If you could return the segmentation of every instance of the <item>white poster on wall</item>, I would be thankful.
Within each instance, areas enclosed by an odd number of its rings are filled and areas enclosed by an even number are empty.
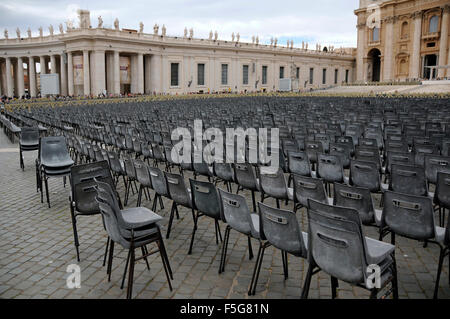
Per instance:
[[[83,63],[83,56],[79,55],[77,56],[73,56],[73,69],[74,81],[74,85],[83,85],[84,83]]]
[[[120,58],[120,83],[123,84],[130,84],[131,82],[131,75],[130,68],[131,64],[130,61],[130,57],[122,56]]]

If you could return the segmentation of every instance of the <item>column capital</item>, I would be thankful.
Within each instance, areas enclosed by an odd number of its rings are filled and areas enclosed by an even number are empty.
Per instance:
[[[445,4],[445,5],[441,7],[443,11],[443,13],[448,13],[446,14],[450,13],[450,6],[449,4]]]
[[[412,14],[412,18],[415,19],[421,19],[423,16],[423,11],[417,11],[413,13]]]
[[[360,23],[356,25],[357,29],[365,28],[366,27],[366,23]]]
[[[398,16],[389,16],[387,17],[383,20],[387,23],[394,23],[398,20]]]

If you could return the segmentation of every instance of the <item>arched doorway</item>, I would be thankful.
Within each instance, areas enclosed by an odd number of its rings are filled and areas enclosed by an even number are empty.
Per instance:
[[[381,61],[380,57],[381,53],[378,49],[374,48],[375,49],[370,50],[368,54],[368,57],[370,61],[369,67],[368,80],[374,82],[379,82],[380,80]]]

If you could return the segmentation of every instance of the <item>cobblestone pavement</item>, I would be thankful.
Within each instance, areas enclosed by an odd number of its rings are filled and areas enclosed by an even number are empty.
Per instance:
[[[125,298],[125,290],[120,289],[121,276],[125,265],[126,251],[116,248],[111,282],[107,281],[106,268],[102,266],[103,255],[107,237],[99,215],[79,218],[78,228],[80,237],[81,266],[81,289],[70,289],[66,288],[67,266],[77,262],[75,252],[69,206],[70,187],[63,188],[62,179],[50,179],[49,183],[52,208],[48,209],[46,203],[41,204],[39,195],[36,191],[34,161],[38,152],[28,152],[24,153],[25,171],[20,170],[19,163],[18,143],[12,144],[0,131],[0,298]],[[149,257],[150,271],[146,269],[144,262],[139,262],[135,269],[133,297],[142,298],[248,298],[247,293],[255,260],[248,260],[247,238],[232,231],[229,242],[228,256],[225,272],[219,275],[218,270],[221,248],[215,243],[214,226],[211,218],[200,218],[192,255],[187,255],[193,223],[191,212],[181,207],[179,220],[175,219],[170,238],[165,241],[171,265],[174,272],[173,291],[169,290],[159,254]],[[432,298],[439,252],[435,245],[430,244],[425,249],[421,243],[398,237],[396,254],[398,267],[399,298]],[[306,260],[289,255],[289,278],[284,281],[281,254],[276,248],[271,247],[266,250],[255,298],[299,298],[305,275]],[[331,298],[330,276],[320,273],[312,279],[310,298]],[[369,294],[365,290],[340,282],[337,298],[367,298]],[[448,257],[445,262],[439,292],[439,298],[450,298],[450,288],[448,284],[449,269]],[[165,198],[164,209],[156,211],[164,217],[162,230],[165,235],[170,210],[171,202]],[[366,235],[377,238],[375,228],[365,227]],[[304,209],[297,215],[302,218],[303,230],[307,229]],[[129,207],[136,204],[137,195],[132,195]],[[124,190],[121,182],[118,190],[123,198]],[[254,241],[252,250],[257,251],[259,245]],[[151,202],[143,200],[145,207],[151,207]],[[246,193],[250,208],[251,204],[250,194]],[[223,233],[226,226],[221,225]]]

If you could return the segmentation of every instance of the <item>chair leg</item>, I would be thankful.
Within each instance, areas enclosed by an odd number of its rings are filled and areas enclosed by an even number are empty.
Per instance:
[[[111,279],[112,267],[113,258],[114,250],[114,242],[112,239],[110,245],[109,258],[107,270],[108,277],[108,281],[109,283]]]
[[[261,256],[261,253],[263,244],[260,240],[260,243],[258,251],[257,258],[255,263],[254,270],[252,276],[251,282],[249,288],[248,295],[251,296],[253,291],[253,285],[255,280],[257,269],[259,264],[259,260]]]
[[[195,234],[197,227],[198,213],[196,218],[195,215],[194,210],[193,209],[192,211],[194,218],[194,225],[191,239],[190,246],[188,253],[190,255],[192,252],[192,248],[194,240]]]
[[[164,209],[164,205],[162,200],[162,196],[159,196],[159,200],[160,208],[163,209]]]
[[[252,189],[251,194],[252,192],[252,197],[253,211],[255,212],[257,211],[256,208],[256,206],[255,193]]]
[[[288,278],[288,263],[287,252],[283,251],[281,251],[282,257],[283,266],[284,278],[286,281]]]
[[[254,281],[253,284],[253,288],[251,292],[251,295],[255,295],[256,288],[260,272],[266,246],[264,245],[262,245],[261,253],[260,257],[258,261],[258,267],[256,272],[256,276]]]
[[[77,257],[77,261],[80,262],[79,247],[79,243],[77,229],[76,222],[76,218],[73,210],[72,203],[70,203],[71,207],[71,214],[73,230],[74,239],[74,243],[76,250]]]
[[[378,289],[376,288],[374,288],[371,290],[370,297],[368,298],[373,299],[377,299]]]
[[[46,191],[46,196],[48,207],[49,209],[50,207],[50,200],[49,196],[48,183],[48,178],[44,176],[44,179]]]
[[[132,297],[133,280],[134,274],[135,258],[135,254],[133,244],[130,248],[131,252],[130,259],[130,263],[128,279],[127,292],[127,299],[131,299]]]
[[[307,272],[307,273],[302,291],[301,299],[307,299],[308,297],[310,285],[313,273],[314,267],[310,262],[309,264]]]
[[[171,279],[173,280],[173,273],[170,264],[166,249],[165,250],[165,245],[163,240],[162,237],[161,237],[159,249],[160,249],[160,253],[162,252],[165,259],[166,264],[168,271],[169,274]]]
[[[395,255],[393,252],[392,256],[393,262],[392,269],[393,267],[393,278],[391,282],[392,283],[393,293],[393,299],[398,299],[398,285],[397,268]]]
[[[434,294],[433,298],[436,299],[438,298],[438,293],[439,283],[443,265],[443,263],[445,255],[445,249],[441,247],[440,250],[440,254],[439,258],[438,267],[435,285]]]
[[[125,280],[128,267],[130,258],[131,256],[131,250],[129,250],[127,256],[126,264],[124,269],[124,273],[123,273],[121,285],[120,289],[123,289]]]
[[[143,188],[143,187],[144,186],[140,185],[138,193],[138,197],[136,207],[139,207],[141,203],[141,199]]]
[[[160,250],[160,254],[162,261],[166,276],[169,287],[169,288],[172,292],[172,287],[170,278],[168,268],[166,263],[167,263],[166,259],[164,255],[164,253],[161,253],[162,251],[160,247],[160,243],[161,242],[157,241],[157,244]]]
[[[337,288],[338,282],[337,278],[333,277],[332,275],[331,277],[331,281],[332,295],[332,299],[335,299],[337,296]]]
[[[217,236],[218,234],[218,238],[221,243],[222,241],[222,237],[220,227],[218,220],[219,219],[215,219],[216,229],[216,239],[217,241]],[[216,242],[217,245],[220,242]]]
[[[168,226],[166,235],[166,239],[168,239],[169,238],[171,229],[174,216],[175,206],[176,208],[176,204],[174,201],[171,208],[171,212],[170,214]]]
[[[107,240],[104,256],[103,262],[102,266],[105,266],[108,255],[108,250],[110,242],[110,238],[108,235]],[[78,248],[77,251],[78,253]]]
[[[221,256],[218,273],[220,274],[223,272],[224,272],[225,265],[226,253],[228,243],[228,239],[231,228],[229,225],[227,225],[224,236],[224,240],[223,242]]]
[[[252,237],[248,236],[248,240],[249,254],[249,260],[253,259],[254,255],[253,256],[253,251],[251,242],[251,238]]]

